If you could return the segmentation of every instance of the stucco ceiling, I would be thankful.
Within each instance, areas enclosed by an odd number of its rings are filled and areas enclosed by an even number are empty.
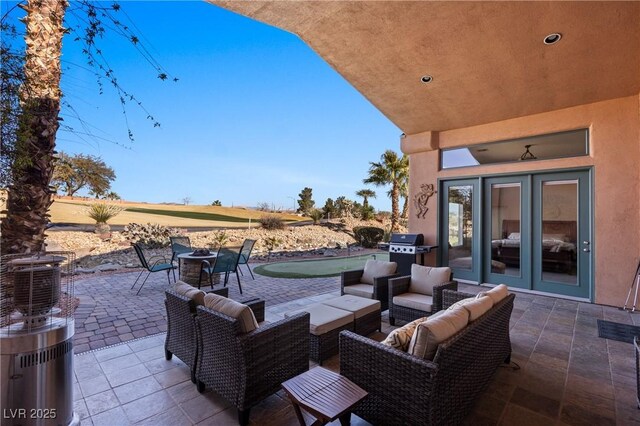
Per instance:
[[[535,2],[327,1],[261,1],[257,2],[208,0],[225,8],[297,34],[302,39],[402,130],[408,134],[432,130],[445,130],[492,122],[640,93],[640,2]],[[543,38],[554,31],[562,34],[561,42],[550,46],[543,44]],[[425,73],[434,77],[432,83],[425,85],[420,80]]]

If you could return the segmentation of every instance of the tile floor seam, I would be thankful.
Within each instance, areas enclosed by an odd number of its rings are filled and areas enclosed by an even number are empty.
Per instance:
[[[547,316],[538,336],[529,356],[529,358],[527,361],[527,367],[530,362],[531,355],[533,355],[538,344],[548,323],[551,316],[551,312],[553,311],[553,307],[558,302],[554,300],[554,303]],[[559,405],[556,421],[560,419],[561,413],[562,399]],[[534,304],[533,299],[531,302],[532,306]],[[521,317],[518,322],[523,318]],[[526,367],[520,367],[525,369]],[[515,388],[513,392],[515,394]],[[567,380],[565,377],[565,382]],[[513,394],[510,396],[513,397]],[[525,408],[529,409],[526,406]],[[567,373],[568,369],[567,367]],[[541,296],[536,296],[539,297]],[[567,376],[568,377],[568,372]],[[566,387],[566,382],[565,385]]]
[[[578,304],[576,308],[575,315],[573,330],[572,334],[571,343],[569,350],[569,357],[567,363],[567,373],[564,384],[562,392],[562,397],[560,401],[559,414],[557,421],[558,424],[562,423],[562,414],[565,404],[565,399],[567,387],[569,380],[569,369],[571,365],[571,362],[576,331],[576,326],[577,324],[580,305]]]

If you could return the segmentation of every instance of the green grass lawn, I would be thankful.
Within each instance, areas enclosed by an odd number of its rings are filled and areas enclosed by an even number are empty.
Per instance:
[[[265,276],[277,278],[313,278],[339,276],[342,271],[357,269],[362,269],[367,260],[372,259],[389,261],[389,254],[385,252],[379,252],[365,255],[320,259],[271,263],[263,264],[258,266],[253,269],[254,272]]]
[[[132,207],[128,207],[124,210],[131,212],[159,215],[192,219],[203,220],[249,223],[250,219],[212,213],[211,213],[180,211],[155,209],[151,209]]]

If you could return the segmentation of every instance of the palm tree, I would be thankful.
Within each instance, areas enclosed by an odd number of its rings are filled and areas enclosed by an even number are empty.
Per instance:
[[[27,13],[24,21],[26,28],[25,38],[26,54],[24,69],[24,84],[20,96],[20,106],[22,111],[19,123],[16,159],[13,170],[13,183],[8,191],[7,208],[9,214],[1,223],[2,245],[2,253],[22,253],[39,251],[43,247],[45,226],[48,222],[48,210],[52,202],[52,191],[49,186],[54,167],[54,152],[60,107],[60,61],[62,41],[64,32],[63,19],[68,3],[64,0],[28,0],[26,4],[21,6]]]
[[[401,214],[400,213],[401,218],[406,219],[408,218],[408,176],[409,178],[408,173],[407,173],[402,180],[400,184],[400,195],[403,199],[403,206]]]
[[[366,209],[368,208],[368,199],[371,198],[376,198],[376,194],[375,191],[368,189],[362,189],[358,191],[354,194],[356,195],[363,198],[363,208]]]
[[[402,182],[407,179],[409,168],[408,156],[399,157],[397,153],[392,150],[387,150],[382,154],[380,162],[370,162],[369,177],[363,180],[364,183],[371,183],[377,186],[392,185],[389,193],[392,205],[391,224],[391,231],[395,233],[398,229],[399,219],[399,207],[398,205]]]

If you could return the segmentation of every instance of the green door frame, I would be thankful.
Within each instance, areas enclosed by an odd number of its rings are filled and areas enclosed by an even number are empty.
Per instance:
[[[483,248],[482,258],[483,266],[483,282],[490,283],[503,283],[513,287],[531,289],[531,261],[530,248],[531,226],[531,175],[518,175],[513,176],[489,177],[483,178],[484,196],[482,206],[484,220],[482,226],[484,238],[482,242]],[[520,187],[520,236],[521,236],[519,253],[520,257],[520,272],[518,276],[492,272],[492,232],[492,184],[518,183]]]
[[[472,220],[474,224],[472,242],[473,259],[470,270],[451,267],[455,278],[481,283],[485,282],[497,284],[503,282],[513,287],[549,293],[559,294],[594,301],[594,267],[595,245],[593,203],[594,198],[593,191],[593,167],[572,169],[556,169],[449,178],[438,178],[439,204],[437,221],[439,248],[437,252],[437,265],[449,266],[448,230],[448,191],[451,186],[468,185],[473,186],[473,207]],[[498,182],[499,177],[512,182],[520,179],[524,179],[521,191],[521,205],[522,227],[528,226],[532,237],[534,217],[531,213],[534,202],[533,197],[538,195],[538,190],[534,191],[534,181],[538,176],[563,174],[568,180],[571,173],[579,175],[579,194],[581,218],[579,219],[577,252],[580,282],[579,289],[561,293],[553,284],[540,280],[534,285],[535,279],[532,266],[533,254],[537,246],[531,240],[527,247],[521,255],[521,281],[498,274],[491,273],[490,263],[491,241],[485,217],[490,213],[486,206],[485,194],[491,182]],[[522,207],[528,202],[527,213]],[[588,248],[582,241],[589,241]],[[590,251],[584,252],[587,247]]]
[[[468,178],[464,179],[451,179],[439,181],[439,194],[445,194],[445,201],[441,202],[438,211],[438,222],[440,225],[440,232],[438,256],[438,264],[446,266],[449,266],[449,255],[450,251],[449,246],[448,216],[449,210],[449,188],[457,186],[472,186],[472,220],[473,226],[471,248],[472,255],[471,260],[470,269],[453,267],[452,268],[454,278],[467,280],[476,281],[479,276],[481,268],[480,254],[481,252],[480,247],[482,227],[477,225],[481,223],[481,214],[478,202],[482,197],[481,190],[481,185],[478,178]]]
[[[533,205],[534,209],[532,219],[532,260],[534,267],[532,273],[532,290],[565,295],[573,297],[592,299],[592,264],[593,248],[592,229],[591,175],[590,171],[581,171],[563,172],[533,175]],[[577,234],[576,244],[577,276],[575,285],[566,284],[545,280],[542,270],[542,234],[541,230],[542,222],[542,189],[545,182],[559,181],[576,179],[578,192],[577,197],[578,201]]]

